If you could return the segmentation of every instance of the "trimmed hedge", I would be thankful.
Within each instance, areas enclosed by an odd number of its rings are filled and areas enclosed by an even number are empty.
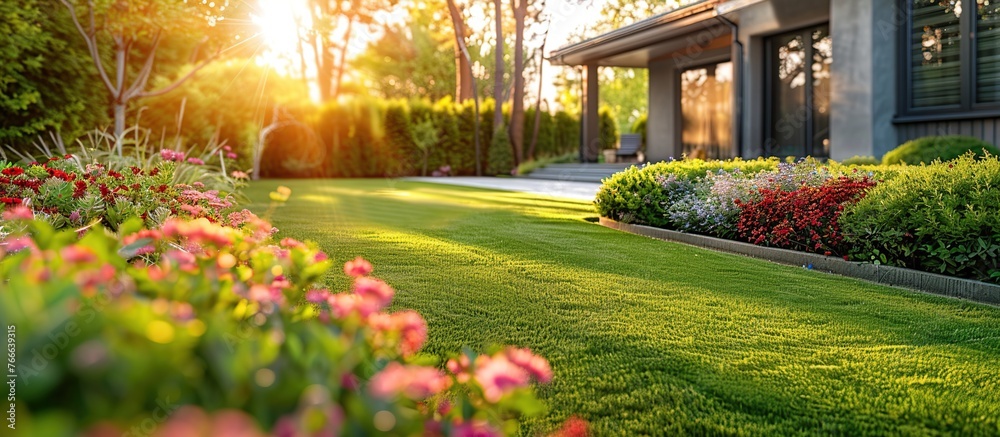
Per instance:
[[[421,175],[425,153],[413,141],[414,125],[430,119],[437,131],[437,141],[427,150],[429,171],[448,166],[454,175],[474,175],[476,171],[474,102],[469,101],[459,104],[447,98],[436,102],[424,100],[402,100],[382,101],[359,99],[326,105],[313,114],[299,114],[294,118],[305,121],[278,128],[269,138],[263,153],[262,177],[392,177]],[[575,151],[579,146],[579,119],[565,112],[542,113],[536,156],[553,156]],[[493,138],[493,102],[488,100],[480,105],[480,157],[483,170],[489,174],[508,174],[514,168],[511,151],[491,150],[493,144],[501,144],[509,148],[509,141]],[[526,113],[525,145],[529,144],[533,130],[534,110],[530,108]],[[504,107],[505,117],[509,115],[509,108]]]
[[[885,154],[882,161],[883,165],[904,164],[916,165],[923,164],[930,164],[936,160],[949,161],[956,159],[971,151],[976,156],[981,157],[988,153],[995,156],[1000,155],[1000,149],[987,142],[976,138],[965,136],[930,136],[913,140],[905,143]]]

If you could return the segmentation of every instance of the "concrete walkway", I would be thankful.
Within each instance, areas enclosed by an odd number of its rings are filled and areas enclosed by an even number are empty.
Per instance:
[[[480,177],[410,177],[402,179],[411,181],[446,184],[501,190],[522,192],[588,201],[592,201],[600,187],[600,183],[545,180],[518,178]]]

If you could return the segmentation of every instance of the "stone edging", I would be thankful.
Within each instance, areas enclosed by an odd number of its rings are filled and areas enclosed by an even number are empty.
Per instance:
[[[699,247],[743,255],[789,265],[802,266],[812,264],[813,269],[887,285],[913,289],[939,295],[994,305],[1000,305],[1000,285],[902,268],[864,263],[846,261],[841,258],[777,248],[759,246],[748,243],[674,231],[642,225],[628,224],[601,217],[599,223],[606,227],[657,239],[683,243]]]

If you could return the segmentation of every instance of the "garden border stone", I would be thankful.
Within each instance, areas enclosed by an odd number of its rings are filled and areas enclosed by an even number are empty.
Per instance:
[[[748,243],[663,229],[649,226],[623,223],[602,216],[598,222],[605,227],[661,240],[676,242],[719,251],[743,255],[782,264],[800,266],[812,265],[812,270],[842,275],[879,284],[906,288],[938,295],[993,305],[1000,306],[1000,285],[903,268],[850,261],[835,257],[770,247],[759,246]]]

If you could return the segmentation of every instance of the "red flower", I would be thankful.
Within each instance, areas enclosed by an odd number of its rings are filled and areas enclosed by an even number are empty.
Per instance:
[[[19,167],[11,167],[9,168],[4,169],[1,173],[6,176],[15,177],[13,176],[18,176],[24,173],[24,169]]]

